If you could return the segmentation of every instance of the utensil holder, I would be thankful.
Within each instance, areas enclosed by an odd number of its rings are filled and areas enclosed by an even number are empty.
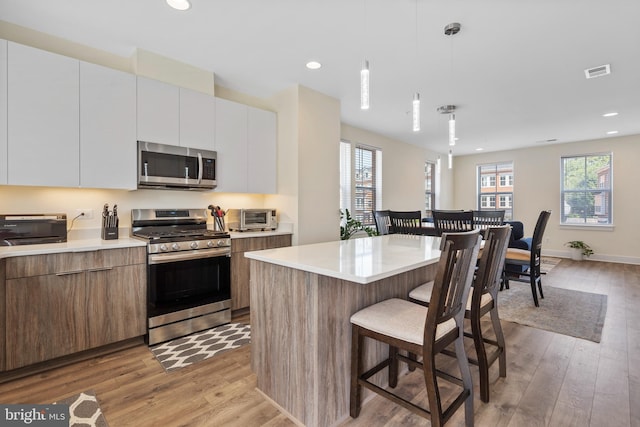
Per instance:
[[[102,229],[101,236],[103,240],[114,240],[119,238],[118,233],[118,228],[116,227],[103,227]]]

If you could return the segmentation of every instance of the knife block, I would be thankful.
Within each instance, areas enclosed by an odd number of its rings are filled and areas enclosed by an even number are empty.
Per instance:
[[[118,228],[116,227],[102,227],[101,232],[101,236],[103,240],[113,240],[118,239]]]

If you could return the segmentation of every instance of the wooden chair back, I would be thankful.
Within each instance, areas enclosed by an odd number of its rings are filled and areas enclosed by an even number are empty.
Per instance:
[[[433,347],[436,343],[435,335],[437,326],[453,317],[460,328],[462,326],[467,302],[474,273],[480,245],[482,239],[478,230],[458,233],[446,233],[442,235],[441,248],[441,254],[431,296],[425,325],[423,353],[423,357],[430,358],[442,349]],[[444,345],[449,345],[450,341],[445,340]]]
[[[421,211],[390,211],[391,232],[399,234],[407,234],[420,235],[424,234],[421,221]]]
[[[460,232],[464,232],[474,230],[473,211],[459,211],[437,210],[432,210],[435,230],[437,236],[441,236],[443,233]]]
[[[490,227],[498,226],[502,226],[504,224],[505,210],[473,210],[473,219],[474,227],[478,229],[486,229]]]
[[[472,301],[472,309],[480,306],[480,300],[483,294],[490,292],[494,299],[498,290],[504,266],[511,230],[510,225],[503,225],[498,227],[491,227],[486,230],[486,236],[481,258],[479,264],[474,281]]]
[[[374,219],[379,236],[380,235],[386,235],[391,233],[391,229],[390,212],[389,210],[375,210],[374,213]]]

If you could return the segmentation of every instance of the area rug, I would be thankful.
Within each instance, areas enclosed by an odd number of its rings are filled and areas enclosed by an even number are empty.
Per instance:
[[[97,399],[96,394],[93,390],[89,390],[60,401],[56,402],[56,404],[65,404],[69,405],[70,418],[69,423],[69,427],[109,427],[103,415]]]
[[[237,323],[230,323],[184,337],[173,340],[150,348],[155,357],[167,372],[188,366],[192,364],[212,357],[216,355],[239,347],[250,343],[250,326]]]
[[[540,307],[534,306],[530,285],[513,282],[509,288],[498,293],[498,302],[500,319],[596,342],[600,342],[607,308],[607,296],[603,295],[548,286],[543,286],[544,299],[539,299]]]

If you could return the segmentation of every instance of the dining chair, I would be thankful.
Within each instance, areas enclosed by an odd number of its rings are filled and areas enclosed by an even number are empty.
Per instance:
[[[505,210],[473,210],[473,224],[476,229],[486,229],[490,227],[497,226],[501,226],[504,224]]]
[[[480,388],[480,394],[482,402],[489,402],[489,368],[497,359],[499,363],[499,377],[506,377],[506,364],[505,341],[499,317],[497,300],[499,288],[511,231],[509,224],[497,227],[491,227],[486,230],[486,239],[480,253],[479,265],[473,282],[473,286],[467,301],[465,309],[465,318],[470,320],[471,332],[465,332],[465,336],[473,338],[476,354],[476,360],[469,356],[469,363],[479,366]],[[434,283],[430,281],[416,288],[409,293],[409,300],[429,307]],[[495,339],[486,337],[482,329],[481,320],[488,312],[490,316]],[[492,346],[492,352],[488,354],[486,348],[487,344]]]
[[[482,236],[476,231],[464,233],[442,235],[442,249],[434,282],[431,308],[398,298],[388,299],[362,309],[351,316],[352,333],[350,395],[350,416],[354,418],[359,416],[361,408],[361,390],[365,387],[417,414],[430,419],[432,426],[441,426],[464,404],[466,426],[473,426],[473,388],[470,369],[463,342],[464,302],[468,298],[475,265]],[[422,369],[429,408],[416,405],[406,398],[393,393],[390,389],[394,389],[398,382],[398,361],[413,367]],[[388,346],[388,357],[371,368],[364,366],[365,354],[365,337],[375,340]],[[461,379],[436,368],[436,356],[452,344],[454,348]],[[451,399],[442,399],[438,383],[441,379],[452,383],[460,389],[458,391],[449,386],[445,389],[459,393]],[[388,390],[369,381],[370,377],[388,367]],[[422,361],[418,362],[400,353],[399,350],[422,355]]]
[[[389,217],[390,215],[390,210],[375,210],[374,213],[374,219],[379,236],[380,235],[386,235],[391,233],[391,222]]]
[[[459,210],[455,211],[451,210],[432,210],[433,217],[436,236],[440,236],[446,232],[460,232],[469,231],[474,229],[473,218],[473,211],[465,211]]]
[[[535,306],[539,307],[537,292],[539,292],[541,300],[544,298],[542,287],[541,272],[540,268],[541,260],[541,252],[543,235],[552,211],[541,211],[537,220],[530,246],[528,250],[513,248],[508,248],[506,255],[505,263],[504,286],[509,289],[509,281],[513,280],[521,282],[530,283],[532,293]]]
[[[402,234],[423,235],[425,231],[422,226],[421,217],[421,211],[395,211],[391,210],[389,215],[392,233]]]

